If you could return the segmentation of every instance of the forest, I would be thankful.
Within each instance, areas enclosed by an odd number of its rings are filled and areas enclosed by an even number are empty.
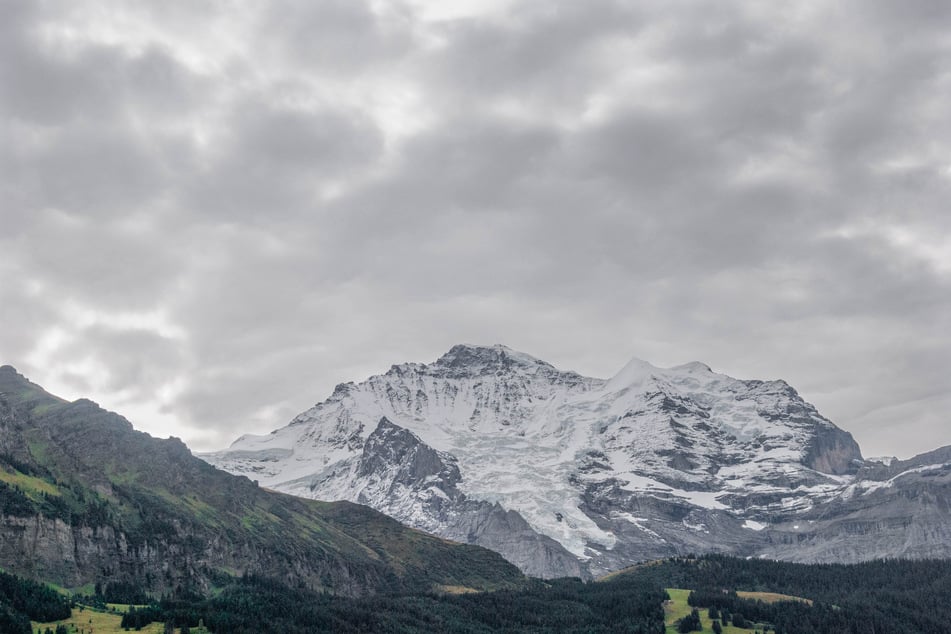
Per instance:
[[[70,601],[46,585],[5,573],[0,571],[0,632],[7,634],[31,634],[31,620],[46,622],[67,618],[71,613]]]
[[[738,613],[751,622],[767,622],[777,634],[854,633],[885,632],[899,634],[951,632],[951,562],[944,560],[880,560],[857,564],[798,564],[759,559],[749,560],[717,555],[675,558],[652,565],[639,566],[617,576],[632,575],[648,583],[693,589],[690,604],[699,608],[725,610],[732,616]],[[808,599],[812,605],[800,602],[769,603],[741,598],[736,591],[766,592],[779,593]]]
[[[201,600],[165,599],[148,608],[130,613],[122,624],[132,627],[154,621],[171,621],[176,627],[196,625],[200,620],[213,632],[245,633],[275,631],[290,634],[320,632],[470,632],[561,632],[657,634],[664,631],[662,603],[666,595],[661,587],[633,578],[609,584],[583,583],[575,578],[535,583],[530,589],[487,593],[390,595],[353,599],[313,593],[297,588],[290,588],[271,580],[252,576],[240,579],[215,597]]]
[[[766,629],[777,634],[851,633],[951,633],[951,564],[947,561],[876,561],[854,565],[810,565],[709,555],[674,558],[635,566],[596,582],[584,583],[577,579],[533,580],[525,589],[478,593],[397,593],[355,599],[314,592],[256,575],[235,578],[206,598],[185,592],[153,600],[148,606],[128,610],[121,625],[131,630],[159,621],[178,632],[201,624],[214,633],[280,632],[289,634],[323,632],[452,632],[611,633],[660,634],[665,631],[663,605],[669,588],[690,588],[689,605],[728,624]],[[49,622],[69,613],[69,601],[44,585],[3,574],[0,578],[0,631],[18,634],[29,632],[29,620]],[[811,601],[768,602],[741,597],[740,591],[782,593]],[[102,585],[101,591],[130,597],[137,596],[135,588],[124,585]],[[105,596],[75,598],[91,603]],[[680,623],[681,631],[689,631],[690,623]]]

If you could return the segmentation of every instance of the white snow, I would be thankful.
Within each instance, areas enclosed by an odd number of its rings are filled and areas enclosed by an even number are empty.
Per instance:
[[[680,491],[676,491],[675,494],[686,499],[691,503],[697,506],[707,509],[727,509],[731,507],[720,502],[716,498],[724,494],[720,492]]]
[[[895,485],[896,481],[912,474],[926,472],[945,468],[948,466],[944,463],[924,465],[906,470],[886,480],[882,481],[865,480],[856,482],[846,487],[840,492],[840,496],[844,499],[849,499],[858,494],[865,496],[879,490],[891,488]]]
[[[538,531],[555,539],[583,559],[588,543],[609,549],[616,544],[616,535],[600,528],[579,509],[584,485],[613,479],[633,494],[676,499],[707,510],[726,510],[725,494],[781,493],[783,508],[799,510],[811,506],[810,496],[831,495],[849,482],[815,473],[799,462],[816,424],[828,424],[816,413],[806,422],[798,425],[782,418],[790,399],[782,382],[750,384],[716,373],[696,362],[664,370],[636,358],[608,381],[561,371],[531,356],[502,347],[461,346],[431,365],[406,363],[358,384],[340,385],[331,397],[299,415],[287,426],[265,436],[242,436],[228,450],[201,456],[216,466],[257,479],[262,485],[306,497],[360,501],[379,508],[401,503],[412,514],[415,502],[397,500],[383,485],[386,473],[364,483],[352,468],[382,416],[414,433],[428,445],[455,458],[463,478],[458,488],[473,499],[495,502],[518,512]],[[437,519],[414,516],[413,524],[438,533]],[[645,525],[646,519],[632,516],[627,520],[648,534],[656,534]],[[454,362],[461,356],[474,361],[464,368]],[[694,530],[707,530],[703,524],[683,524]],[[748,520],[744,526],[756,531],[758,523]]]
[[[646,524],[650,521],[649,518],[638,517],[626,512],[616,512],[611,515],[615,518],[624,520],[632,524],[642,531],[661,542],[667,542],[658,533],[646,526]]]

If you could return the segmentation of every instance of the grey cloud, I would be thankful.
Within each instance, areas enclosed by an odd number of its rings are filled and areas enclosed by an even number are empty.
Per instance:
[[[15,150],[16,167],[11,175],[20,182],[20,204],[31,209],[55,209],[86,216],[104,215],[109,216],[123,215],[147,207],[164,191],[174,173],[171,156],[180,156],[178,143],[154,144],[133,130],[100,125],[77,125],[48,133],[48,139],[32,147]]]
[[[30,288],[31,274],[23,268],[0,265],[0,277],[4,282],[0,287],[0,321],[4,324],[16,324],[15,328],[11,326],[0,328],[0,354],[12,362],[26,359],[48,328],[56,324],[61,317],[52,302],[38,300],[34,289]]]
[[[711,137],[708,131],[691,126],[685,126],[682,118],[648,111],[633,110],[618,113],[607,123],[577,135],[567,153],[582,178],[593,178],[614,181],[612,189],[628,194],[635,201],[639,198],[649,201],[680,187],[701,187],[714,178],[723,179],[722,167],[717,155],[716,139]]]
[[[5,4],[4,20],[0,69],[3,110],[9,115],[46,124],[61,123],[84,112],[96,112],[102,116],[109,116],[116,105],[109,99],[108,74],[113,60],[101,47],[94,51],[87,51],[80,60],[54,55],[41,41],[37,33],[37,8],[29,3],[10,2]]]
[[[390,12],[387,20],[376,14],[369,4],[344,0],[320,0],[316,2],[301,0],[283,0],[268,3],[258,45],[265,50],[272,50],[291,64],[334,75],[357,72],[371,64],[388,64],[410,52],[414,45],[413,25],[407,12],[397,2],[387,7]]]
[[[628,4],[608,1],[589,2],[584,4],[533,2],[517,3],[513,13],[500,20],[473,19],[452,21],[441,25],[436,34],[448,44],[421,64],[430,76],[447,88],[433,97],[452,102],[453,107],[473,107],[477,110],[478,104],[508,97],[540,109],[557,108],[563,104],[575,109],[582,105],[592,90],[611,73],[602,67],[599,48],[614,38],[626,39],[636,36],[642,25],[643,17]],[[625,60],[614,60],[613,65],[623,65]],[[472,102],[470,95],[478,95],[479,102]]]
[[[47,355],[56,368],[20,367],[41,383],[47,370],[104,403],[176,383],[184,390],[159,406],[203,443],[276,427],[345,380],[358,380],[404,360],[430,361],[457,341],[504,343],[584,373],[609,376],[633,354],[667,366],[696,359],[740,377],[785,378],[877,453],[897,429],[913,429],[934,446],[951,440],[930,408],[948,392],[942,368],[951,356],[951,279],[938,258],[950,234],[947,90],[942,6],[921,1],[895,16],[889,2],[842,7],[789,7],[733,2],[703,7],[674,3],[632,9],[625,3],[521,3],[513,11],[431,24],[404,6],[352,2],[282,3],[252,6],[240,19],[215,4],[122,5],[123,20],[144,23],[155,39],[136,48],[91,40],[64,57],[35,27],[67,19],[51,5],[11,4],[0,72],[17,93],[3,98],[0,134],[12,151],[0,156],[4,196],[0,305],[5,323],[0,352],[22,366],[48,331],[71,323],[59,299],[104,317],[160,311],[181,336],[96,322]],[[246,51],[200,49],[202,72],[190,70],[175,34],[201,32],[200,22],[250,42]],[[381,82],[418,100],[408,126],[361,95],[385,101]],[[108,368],[92,381],[68,374],[84,358]],[[898,453],[926,448],[908,441]]]
[[[40,34],[46,17],[39,12],[39,5],[22,6],[14,3],[10,6],[17,17],[5,25],[8,37],[1,38],[0,84],[3,88],[0,110],[5,116],[1,131],[9,151],[0,159],[7,175],[4,190],[6,214],[25,216],[38,210],[53,209],[86,216],[118,216],[140,211],[165,196],[173,178],[186,169],[190,153],[188,132],[164,129],[163,122],[189,115],[199,102],[203,84],[162,49],[149,45],[141,52],[131,52],[111,44],[73,44],[66,46]]]
[[[861,12],[853,12],[855,16],[865,16],[868,25],[878,31],[890,32],[896,38],[908,33],[907,29],[911,26],[916,34],[927,32],[933,35],[943,33],[946,25],[951,18],[951,7],[939,0],[913,0],[899,4],[885,0],[876,0],[872,2],[857,1],[850,3],[852,8],[865,10]]]
[[[113,44],[79,43],[64,44],[41,32],[49,20],[40,4],[9,2],[0,47],[0,71],[2,99],[0,108],[9,116],[40,125],[55,127],[78,120],[110,121],[127,116],[133,111],[140,116],[170,115],[178,117],[197,104],[202,92],[202,82],[156,43],[145,45],[141,51],[130,51]]]
[[[165,385],[172,383],[184,360],[179,343],[147,328],[115,328],[97,325],[80,329],[71,342],[57,351],[54,362],[68,362],[72,360],[81,360],[92,351],[98,361],[107,371],[106,376],[100,378],[100,388],[112,392],[125,392],[124,400],[141,401],[153,400],[158,389]],[[78,376],[72,379],[79,389],[89,382],[89,377]]]
[[[403,145],[397,168],[382,178],[375,180],[334,206],[344,225],[361,234],[397,231],[412,232],[446,212],[461,208],[468,212],[490,211],[517,202],[523,186],[532,187],[530,181],[558,145],[558,137],[553,130],[540,126],[515,125],[502,119],[469,117],[464,119],[450,119],[432,131],[421,134]]]
[[[155,305],[157,299],[174,287],[180,259],[172,246],[155,249],[155,240],[163,235],[159,227],[156,233],[131,231],[116,226],[106,227],[53,214],[42,214],[46,218],[7,247],[8,253],[21,264],[23,277],[38,279],[44,288],[37,294],[42,300],[61,303],[72,300],[95,309],[123,312],[148,310]]]
[[[808,287],[813,295],[811,304],[819,302],[823,312],[845,318],[871,314],[887,316],[908,322],[916,320],[927,322],[948,310],[944,299],[951,290],[951,280],[936,274],[930,267],[901,250],[876,238],[854,239],[827,238],[816,242],[815,249],[810,252],[810,278]]]
[[[257,217],[262,222],[270,222],[277,216],[320,211],[321,186],[340,178],[347,179],[369,167],[381,155],[383,139],[377,126],[360,112],[347,112],[340,108],[299,109],[268,104],[264,95],[242,99],[237,107],[227,114],[223,126],[226,130],[218,141],[219,147],[206,153],[202,161],[204,166],[186,180],[183,204],[189,209],[223,219],[243,222]]]

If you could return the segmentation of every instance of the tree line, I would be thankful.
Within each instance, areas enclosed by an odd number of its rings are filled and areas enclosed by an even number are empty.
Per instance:
[[[535,580],[525,589],[455,595],[433,593],[389,594],[358,598],[332,596],[255,575],[226,580],[210,597],[183,591],[127,612],[121,625],[133,629],[161,621],[177,631],[202,624],[215,634],[279,631],[289,634],[321,632],[378,632],[411,633],[450,631],[477,634],[492,632],[547,632],[660,634],[664,631],[662,603],[667,597],[664,587],[692,588],[689,603],[720,623],[751,627],[754,622],[778,634],[794,634],[890,632],[895,634],[951,631],[951,562],[940,560],[910,561],[877,561],[853,565],[808,565],[713,555],[675,558],[637,567],[603,582],[584,583],[577,579]],[[0,573],[0,632],[29,633],[29,618],[43,623],[68,617],[70,602],[43,585]],[[738,596],[737,590],[775,592],[813,600],[813,605],[802,602],[767,603]],[[132,583],[100,583],[101,593],[140,601],[146,594]],[[699,624],[699,612],[691,614],[683,627]]]
[[[133,628],[157,621],[169,623],[175,628],[194,627],[200,622],[211,631],[238,634],[277,630],[289,634],[321,632],[351,633],[366,632],[419,633],[438,631],[467,632],[474,634],[503,631],[512,632],[611,634],[622,632],[634,634],[662,634],[664,630],[662,603],[667,593],[660,587],[633,580],[610,584],[586,584],[574,578],[546,582],[537,581],[526,590],[452,595],[431,593],[382,595],[358,599],[333,596],[287,586],[277,581],[248,575],[238,580],[215,596],[197,601],[167,598],[148,607],[130,611],[123,619],[122,626]]]
[[[718,555],[676,558],[645,568],[638,574],[669,586],[693,589],[689,604],[699,608],[714,608],[727,613],[732,621],[733,615],[741,614],[744,620],[769,624],[777,634],[815,634],[825,632],[855,633],[880,632],[918,634],[922,632],[950,632],[951,626],[951,562],[944,560],[880,560],[857,564],[799,564],[766,560],[748,560]],[[814,605],[794,601],[771,603],[736,596],[737,590],[781,593],[812,600]]]
[[[0,632],[12,634],[32,634],[30,620],[46,622],[68,618],[71,613],[70,601],[46,585],[0,571]]]

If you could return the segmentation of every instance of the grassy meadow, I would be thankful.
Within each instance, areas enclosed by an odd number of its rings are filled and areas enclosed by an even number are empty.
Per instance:
[[[676,622],[685,616],[689,615],[692,609],[687,602],[691,589],[679,589],[667,588],[670,600],[664,604],[666,634],[678,634]],[[755,629],[762,629],[762,627],[745,629],[721,623],[724,634],[749,634]],[[704,632],[712,632],[712,620],[707,617],[707,608],[698,609]],[[774,595],[781,598],[775,598],[774,601],[796,599],[795,597],[785,597],[785,595]],[[764,595],[768,593],[741,593],[745,595]],[[762,599],[762,596],[748,596],[745,598]]]

